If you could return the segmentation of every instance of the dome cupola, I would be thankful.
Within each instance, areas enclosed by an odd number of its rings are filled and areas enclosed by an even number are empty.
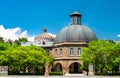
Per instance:
[[[81,25],[81,17],[82,15],[76,11],[74,12],[70,15],[71,19],[71,25],[76,25],[77,24]]]
[[[96,40],[98,38],[96,36],[91,29],[86,26],[82,25],[81,22],[81,17],[82,15],[76,11],[74,12],[70,15],[71,21],[71,25],[63,28],[56,36],[55,41],[55,43],[66,42],[71,42],[78,41],[85,42],[89,42],[93,40]]]
[[[43,34],[41,34],[33,39],[35,40],[33,41],[49,41],[53,42],[55,38],[51,35],[47,33],[46,27],[45,29],[44,27]]]

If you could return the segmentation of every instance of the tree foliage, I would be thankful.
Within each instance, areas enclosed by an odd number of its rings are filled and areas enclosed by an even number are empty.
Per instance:
[[[4,41],[3,37],[0,37],[0,42],[3,43]]]
[[[28,42],[27,38],[22,37],[24,38],[19,38],[19,41],[22,42]]]
[[[93,41],[87,44],[89,45],[87,47],[82,49],[82,53],[80,58],[83,62],[83,64],[82,68],[85,70],[86,70],[89,68],[84,66],[88,66],[89,63],[93,63],[94,64],[94,68],[96,72],[104,72],[106,73],[108,71],[114,71],[118,70],[118,68],[120,64],[120,44],[116,44],[112,42],[104,40],[96,40],[98,41]]]
[[[24,38],[19,38],[19,39],[14,41],[14,44],[19,45],[21,45],[21,42],[28,42],[27,38],[22,37]]]
[[[6,43],[0,43],[0,65],[5,65],[9,66],[9,72],[12,73],[21,73],[19,72],[24,73],[34,73],[32,74],[39,73],[44,73],[44,67],[46,62],[50,63],[52,60],[53,59],[49,56],[47,54],[42,48],[36,46],[30,45],[32,46],[22,46],[14,45]]]

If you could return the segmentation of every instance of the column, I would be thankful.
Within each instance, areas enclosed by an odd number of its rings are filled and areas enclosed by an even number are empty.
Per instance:
[[[49,72],[48,63],[46,63],[45,66],[45,73],[44,74],[45,76],[49,76]]]
[[[63,67],[63,71],[64,75],[69,74],[69,67],[65,67],[67,66]]]

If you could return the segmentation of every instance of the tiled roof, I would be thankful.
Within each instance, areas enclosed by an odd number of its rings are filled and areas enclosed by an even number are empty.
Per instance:
[[[40,36],[35,37],[34,41],[44,41],[42,40],[47,41],[54,41],[55,38],[51,35],[46,32],[46,30],[45,28],[43,34],[38,35]]]

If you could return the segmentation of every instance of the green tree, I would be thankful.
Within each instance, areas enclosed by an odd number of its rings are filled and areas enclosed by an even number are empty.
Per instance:
[[[19,38],[19,39],[14,41],[14,44],[19,45],[21,45],[21,42],[28,42],[27,38]]]
[[[2,42],[4,42],[3,37],[0,37],[0,42],[4,43]]]
[[[120,49],[119,49],[120,47],[116,44],[112,42],[104,40],[96,40],[98,41],[93,41],[89,43],[88,42],[88,47],[82,49],[82,52],[81,57],[80,57],[83,62],[84,65],[83,64],[82,69],[87,70],[88,68],[89,67],[84,67],[89,65],[87,64],[92,63],[96,66],[93,67],[95,67],[95,71],[98,72],[102,72],[107,73],[107,71],[112,71],[115,66],[118,66],[118,62],[120,62],[118,58],[119,58],[120,53]],[[115,60],[116,58],[116,62]]]
[[[19,38],[19,41],[22,42],[28,42],[27,38]]]
[[[19,40],[15,40],[14,43],[14,44],[19,45],[21,44]]]
[[[13,40],[9,39],[8,38],[7,43],[12,44],[13,44]]]
[[[36,46],[30,45],[32,46],[23,46],[13,45],[6,43],[0,43],[0,65],[8,65],[9,67],[9,73],[19,74],[20,72],[20,71],[24,73],[33,73],[33,74],[37,73],[41,74],[39,73],[44,73],[44,67],[46,62],[50,62],[49,63],[51,62],[51,57],[47,55],[47,53],[41,48]]]

